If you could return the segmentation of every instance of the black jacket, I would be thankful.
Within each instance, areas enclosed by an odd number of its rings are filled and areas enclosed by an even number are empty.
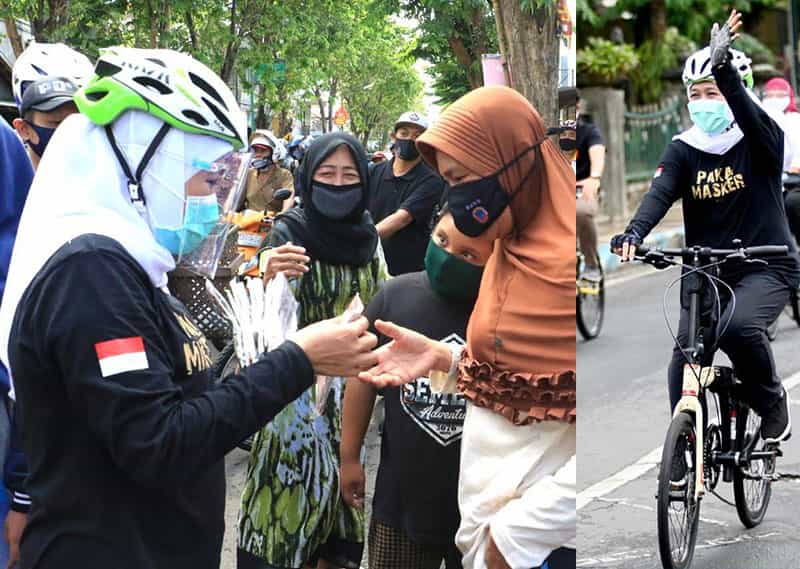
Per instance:
[[[218,569],[223,535],[225,495],[224,455],[246,436],[255,432],[312,384],[314,374],[308,359],[299,347],[289,341],[230,380],[215,386],[207,343],[180,302],[151,285],[146,274],[118,243],[106,237],[87,235],[66,244],[50,259],[28,287],[16,311],[9,350],[30,473],[27,482],[32,501],[29,521],[21,543],[21,568]]]

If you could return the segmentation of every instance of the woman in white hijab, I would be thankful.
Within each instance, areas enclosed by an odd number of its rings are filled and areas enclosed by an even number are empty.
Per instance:
[[[206,67],[187,56],[168,51],[113,48],[100,55],[93,80],[75,98],[81,113],[66,120],[56,133],[34,181],[21,220],[0,315],[0,355],[13,374],[25,454],[29,462],[28,490],[33,501],[29,522],[22,539],[20,565],[24,569],[60,567],[218,568],[224,525],[224,455],[310,386],[316,374],[349,376],[374,365],[374,338],[366,332],[366,319],[351,323],[333,319],[305,329],[243,372],[237,380],[214,386],[206,341],[183,306],[166,292],[166,274],[178,264],[213,275],[227,229],[226,215],[239,198],[249,155],[237,151],[246,145],[245,119],[228,87]]]

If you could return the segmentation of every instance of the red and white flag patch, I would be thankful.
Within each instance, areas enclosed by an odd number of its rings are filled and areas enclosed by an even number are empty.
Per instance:
[[[654,179],[660,177],[662,173],[664,168],[663,165],[659,165],[655,172],[653,176]]]
[[[117,339],[96,343],[95,348],[99,363],[102,377],[106,378],[121,373],[148,369],[149,366],[142,337],[130,337],[122,339]]]

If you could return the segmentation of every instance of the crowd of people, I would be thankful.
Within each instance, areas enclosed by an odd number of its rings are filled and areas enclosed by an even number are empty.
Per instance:
[[[215,73],[189,56],[170,50],[106,48],[95,63],[63,44],[33,44],[18,58],[12,72],[19,117],[12,128],[0,123],[0,188],[2,192],[0,346],[6,395],[0,418],[0,439],[11,506],[5,520],[6,566],[43,569],[63,566],[219,569],[224,527],[225,488],[224,455],[254,433],[238,521],[237,566],[243,569],[359,568],[365,555],[370,569],[507,569],[575,567],[576,389],[572,243],[575,239],[573,167],[549,137],[538,113],[524,97],[507,87],[479,88],[454,103],[434,125],[418,112],[403,113],[393,127],[391,156],[368,155],[360,142],[344,131],[284,141],[268,130],[250,131],[233,93]],[[212,349],[189,311],[168,290],[169,273],[178,267],[204,274],[219,261],[232,214],[246,209],[275,217],[257,255],[266,283],[283,274],[298,304],[298,332],[223,383],[213,376]],[[386,402],[378,478],[369,527],[364,518],[363,440],[378,395]],[[365,306],[363,317],[342,316],[356,294]],[[321,375],[332,379],[323,392],[316,388]]]

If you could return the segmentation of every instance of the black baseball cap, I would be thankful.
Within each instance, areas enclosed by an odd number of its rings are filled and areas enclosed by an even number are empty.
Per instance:
[[[49,112],[65,104],[73,101],[73,97],[79,88],[74,82],[67,78],[63,77],[47,77],[31,83],[26,89],[22,98],[20,109],[20,114],[23,116],[30,111]]]

